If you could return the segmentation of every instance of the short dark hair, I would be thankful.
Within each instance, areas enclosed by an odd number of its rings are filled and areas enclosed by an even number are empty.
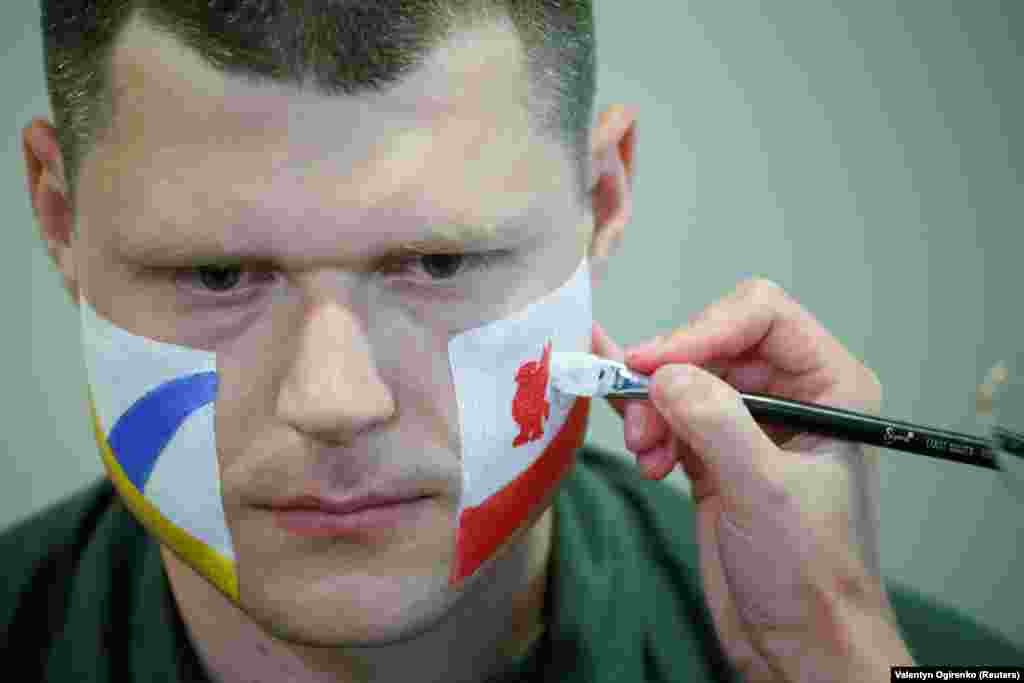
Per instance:
[[[41,0],[41,25],[47,86],[66,174],[70,204],[75,207],[81,162],[93,146],[112,130],[117,104],[110,88],[111,57],[118,37],[136,14],[147,25],[178,40],[215,69],[254,84],[274,82],[313,88],[318,93],[331,95],[382,92],[418,67],[452,33],[482,19],[510,18],[524,47],[530,84],[529,113],[536,131],[566,145],[574,162],[581,202],[586,196],[589,171],[589,134],[597,73],[592,0]]]

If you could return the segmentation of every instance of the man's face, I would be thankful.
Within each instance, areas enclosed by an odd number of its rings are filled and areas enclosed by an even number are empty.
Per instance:
[[[275,633],[312,643],[378,637],[438,612],[446,601],[461,481],[458,413],[446,349],[452,335],[515,312],[564,283],[580,264],[591,217],[576,203],[572,166],[565,148],[534,133],[526,119],[527,82],[519,44],[511,29],[487,28],[443,49],[420,71],[387,94],[352,98],[300,94],[275,86],[250,86],[213,71],[171,40],[135,24],[116,51],[113,74],[119,115],[114,134],[87,158],[81,176],[75,261],[81,289],[99,314],[136,335],[217,353],[219,379],[216,430],[224,510],[235,548],[241,601],[246,610]],[[292,535],[275,525],[268,503],[301,494],[343,499],[398,482],[435,496],[393,531],[357,537],[310,538]],[[420,256],[430,254],[491,252],[484,257]],[[213,263],[233,267],[221,273],[200,269]]]

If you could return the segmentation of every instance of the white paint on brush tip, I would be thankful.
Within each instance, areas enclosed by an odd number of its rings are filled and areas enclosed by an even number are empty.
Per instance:
[[[581,352],[553,352],[551,358],[549,371],[552,388],[556,392],[566,395],[592,397],[604,396],[611,391],[615,378],[616,370],[629,371],[624,364]]]

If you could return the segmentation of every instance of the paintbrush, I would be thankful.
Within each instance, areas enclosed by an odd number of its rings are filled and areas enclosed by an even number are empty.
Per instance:
[[[999,450],[1024,458],[1024,436],[1003,427],[994,426],[992,439],[810,403],[765,394],[740,392],[742,400],[756,420],[842,440],[878,446],[899,451],[914,453],[1001,471],[998,459]],[[571,396],[614,398],[636,400],[649,399],[650,378],[630,370],[622,363],[581,352],[553,352],[550,364],[550,374],[553,390]],[[977,402],[979,412],[990,410],[996,390],[1009,376],[1001,363],[991,371],[985,384],[979,387]]]

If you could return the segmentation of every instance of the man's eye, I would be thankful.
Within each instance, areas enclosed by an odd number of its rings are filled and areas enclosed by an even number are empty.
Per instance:
[[[390,270],[392,274],[414,273],[419,270],[426,274],[431,281],[436,282],[448,281],[474,270],[483,270],[493,264],[508,252],[501,250],[482,252],[421,254],[403,258]]]
[[[239,294],[245,291],[253,292],[256,285],[263,284],[274,279],[273,273],[268,273],[238,265],[206,265],[179,269],[175,269],[175,276],[183,283],[186,288],[190,289],[200,296],[205,295],[209,297]]]
[[[474,270],[483,270],[500,258],[505,252],[499,250],[490,252],[458,253],[418,254],[402,258],[398,262],[387,268],[388,274],[425,276],[429,281],[438,283],[451,281]],[[178,275],[187,286],[198,293],[210,296],[225,295],[252,289],[261,276],[260,272],[237,264],[196,266],[177,270]],[[273,279],[273,273],[266,273],[265,278]]]
[[[466,259],[466,255],[462,254],[433,254],[419,257],[419,261],[424,270],[431,278],[441,280],[448,279],[458,274]]]
[[[241,279],[242,275],[242,271],[240,267],[234,266],[203,266],[195,269],[195,273],[198,277],[200,284],[206,289],[216,292],[224,292],[229,291],[235,288]]]

